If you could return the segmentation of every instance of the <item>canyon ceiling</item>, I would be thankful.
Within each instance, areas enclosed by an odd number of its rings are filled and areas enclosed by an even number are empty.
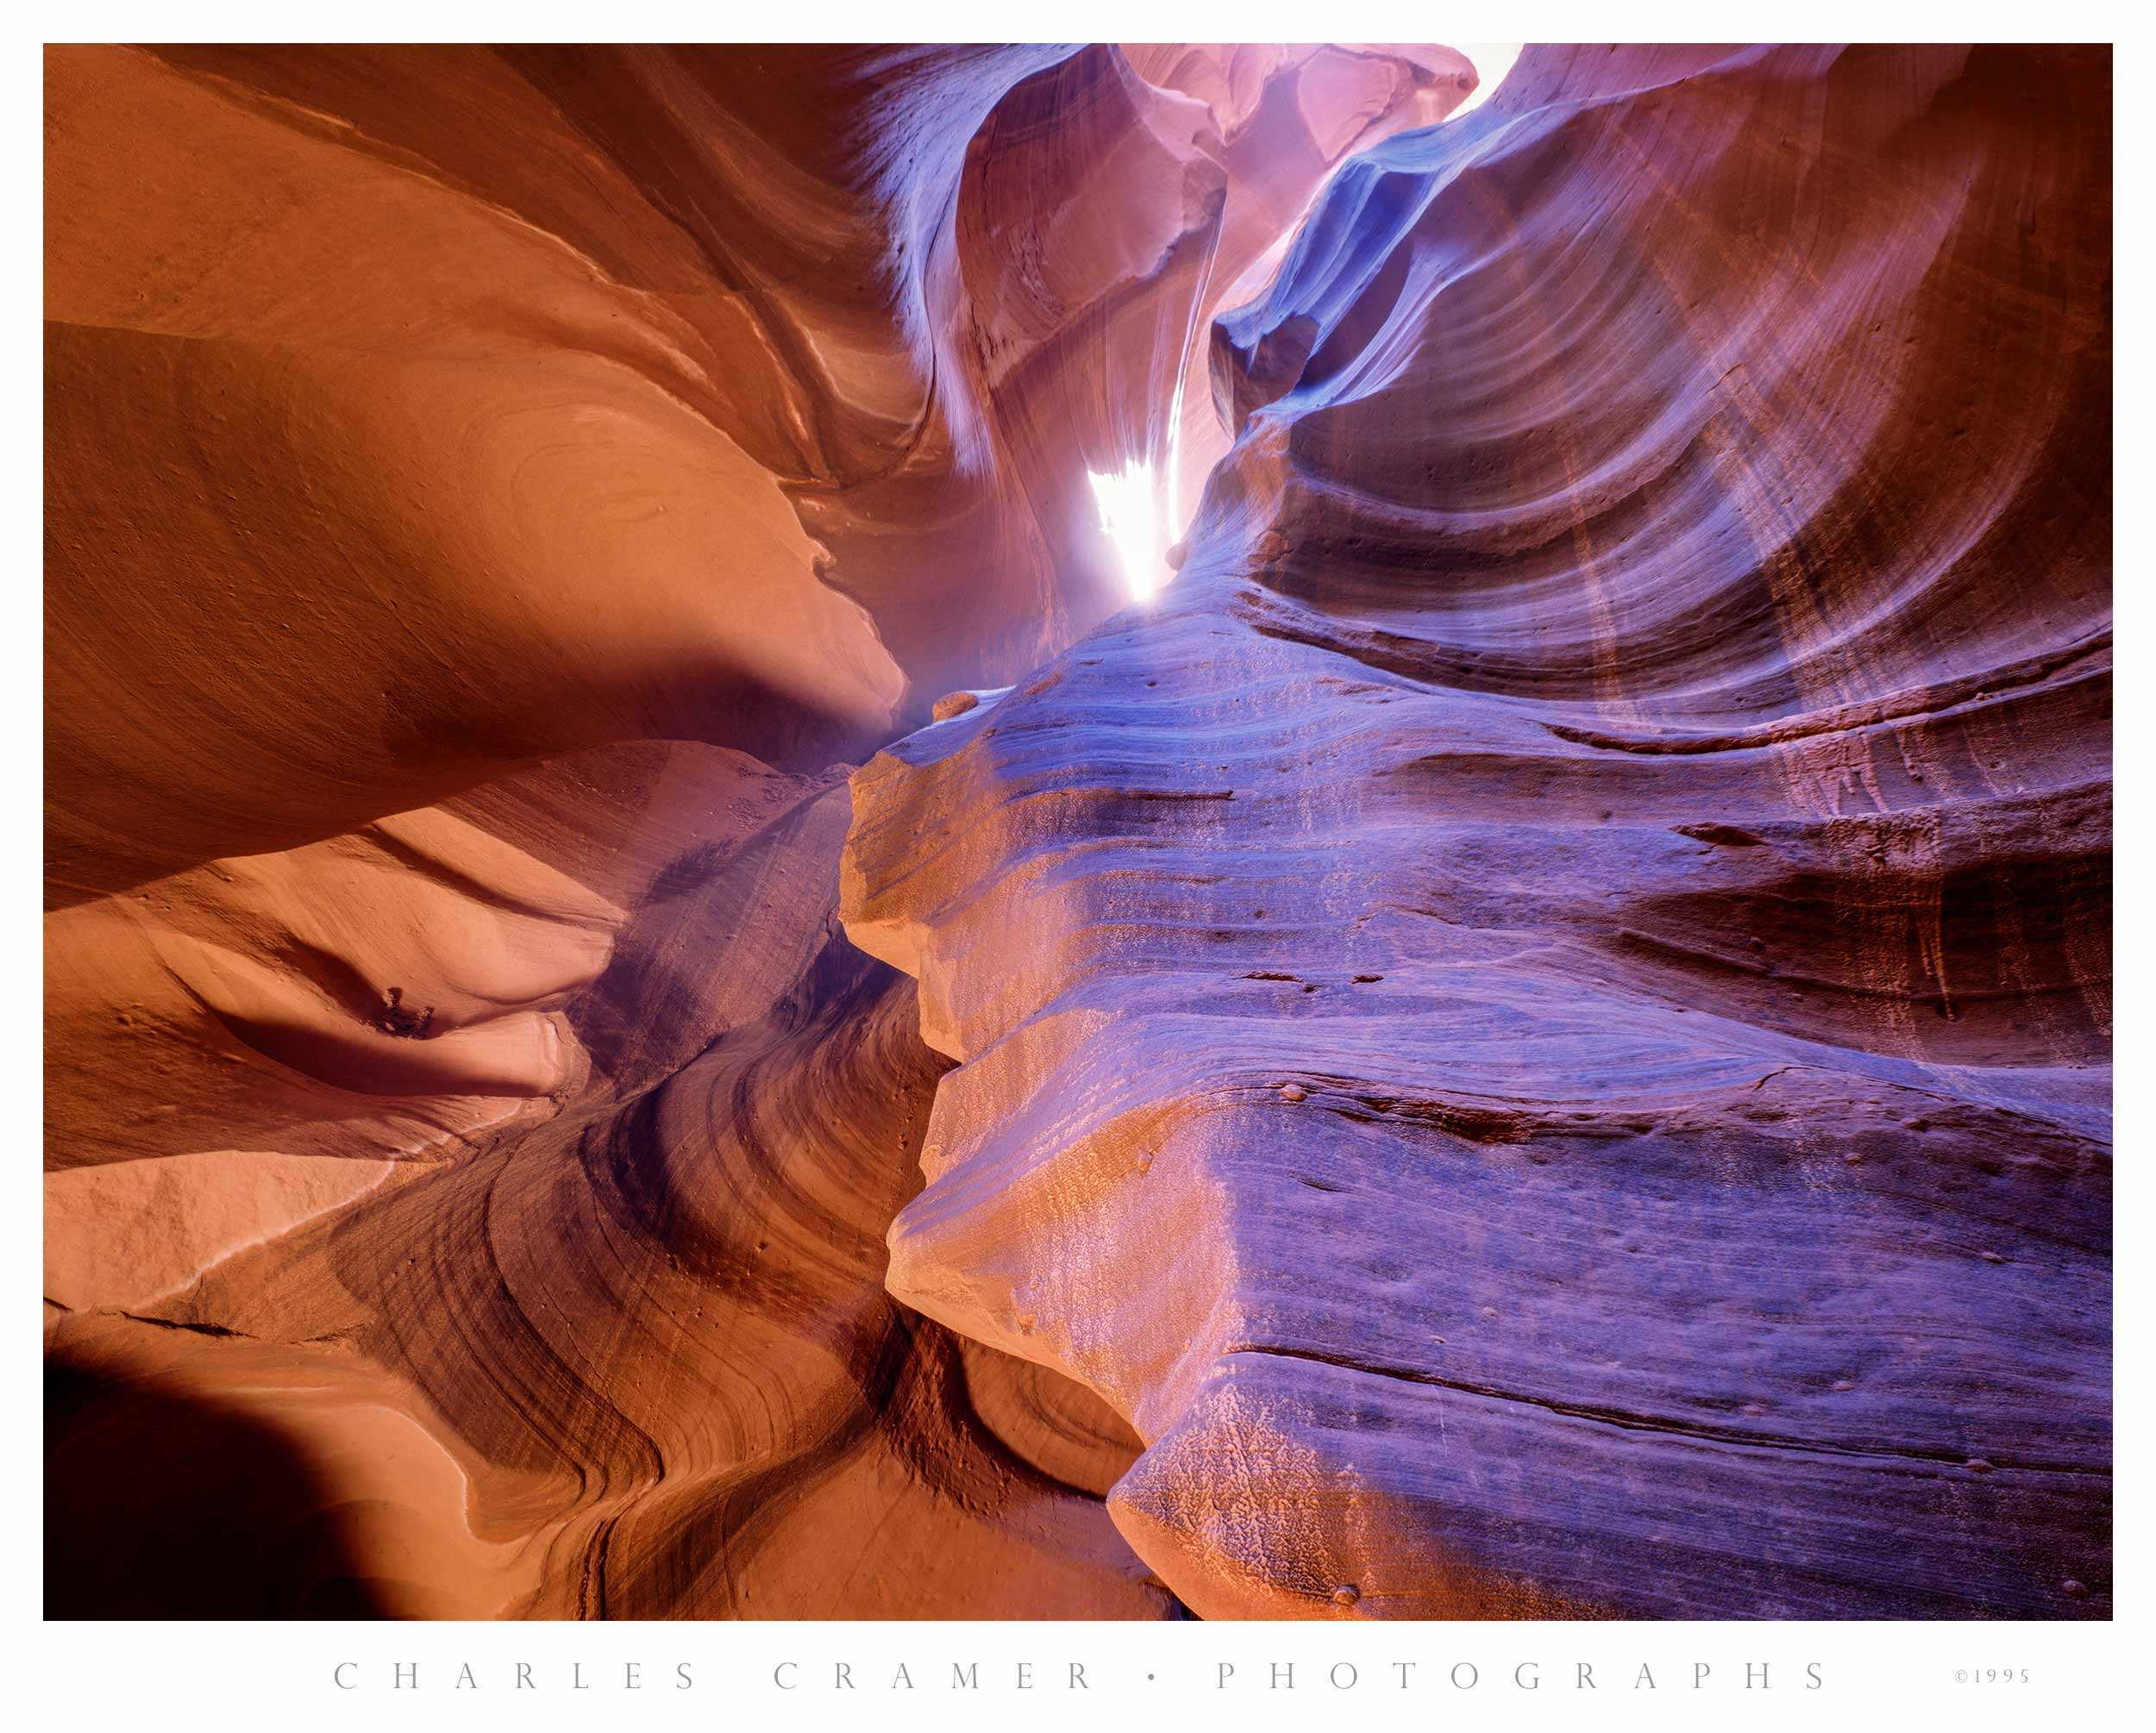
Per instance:
[[[1495,93],[1448,47],[56,47],[46,53],[46,1588],[49,1617],[2109,1617],[2110,1604],[2111,64],[2106,47],[1527,47]],[[1152,478],[1159,570],[1124,568],[1092,478]]]

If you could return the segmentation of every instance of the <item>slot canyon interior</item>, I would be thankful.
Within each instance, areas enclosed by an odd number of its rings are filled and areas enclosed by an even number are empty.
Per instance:
[[[51,1618],[2098,1618],[2111,1615],[2111,51],[2109,47],[53,47],[45,51],[45,1603]]]

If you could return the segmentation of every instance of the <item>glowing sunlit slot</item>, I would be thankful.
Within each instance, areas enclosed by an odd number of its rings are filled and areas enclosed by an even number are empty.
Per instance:
[[[1495,94],[1513,67],[1525,45],[1519,43],[1470,43],[1456,45],[1475,67],[1479,80],[1476,91],[1447,118],[1457,120],[1476,109]]]
[[[1150,465],[1133,461],[1119,472],[1089,472],[1102,530],[1112,545],[1131,593],[1139,600],[1148,599],[1162,587],[1167,574],[1155,471]]]

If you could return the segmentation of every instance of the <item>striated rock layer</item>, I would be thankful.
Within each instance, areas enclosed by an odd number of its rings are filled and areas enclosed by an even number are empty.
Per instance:
[[[950,687],[1017,679],[1110,611],[1121,586],[1085,474],[1172,459],[1178,402],[1210,406],[1203,334],[1225,292],[1348,151],[1451,111],[1473,78],[1449,50],[1197,50],[1153,67],[1095,48],[53,48],[47,57],[47,1609],[52,1615],[1163,1616],[1181,1608],[1112,1529],[1101,1499],[1141,1447],[1093,1392],[898,1307],[883,1290],[884,1230],[918,1184],[918,1142],[943,1060],[919,1040],[913,986],[846,944],[834,921],[848,771]]]
[[[842,911],[853,942],[918,978],[922,1035],[950,1060],[921,1151],[927,1184],[891,1229],[890,1291],[950,1329],[1085,1384],[1145,1442],[1108,1499],[1116,1525],[1174,1592],[1204,1616],[2108,1617],[2109,1606],[2109,51],[2098,48],[1528,49],[1496,97],[1461,122],[1379,144],[1332,177],[1265,293],[1211,326],[1211,393],[1234,433],[1167,593],[887,750],[856,775]]]

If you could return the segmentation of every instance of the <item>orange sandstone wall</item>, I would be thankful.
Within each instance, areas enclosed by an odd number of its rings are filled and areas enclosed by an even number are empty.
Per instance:
[[[950,686],[1014,678],[1109,612],[1120,585],[1084,494],[1087,466],[1165,454],[1157,389],[1200,355],[1214,260],[1246,172],[1310,186],[1350,147],[1449,108],[1429,59],[1357,54],[1271,162],[1225,160],[1208,100],[1147,81],[1117,49],[63,48],[47,55],[47,1611],[141,1615],[1158,1616],[1175,1605],[1112,1528],[1101,1499],[1139,1447],[1089,1392],[943,1330],[885,1294],[883,1231],[911,1192],[940,1059],[918,1039],[911,985],[849,946],[833,919],[849,769]],[[1259,96],[1309,57],[1283,54],[1244,84]]]

